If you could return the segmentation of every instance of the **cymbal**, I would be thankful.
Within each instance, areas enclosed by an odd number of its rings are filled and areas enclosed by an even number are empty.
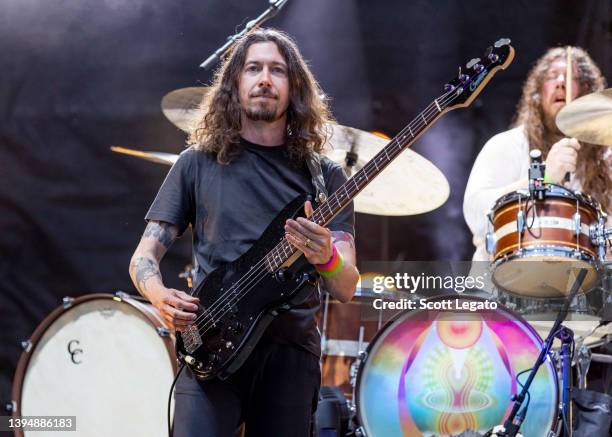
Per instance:
[[[111,150],[115,152],[132,156],[135,156],[152,162],[169,165],[173,165],[177,161],[179,156],[178,154],[174,154],[162,152],[148,152],[132,149],[116,146],[111,146]]]
[[[441,171],[428,160],[410,149],[406,149],[392,163],[355,198],[355,210],[361,213],[391,216],[400,216],[422,214],[436,209],[447,201],[450,191],[448,181]],[[322,153],[343,166],[349,177],[357,172],[387,144],[389,140],[362,130],[337,124],[327,124],[326,129],[328,140]],[[161,105],[162,111],[169,121],[185,132],[189,132],[194,125],[199,111],[199,106],[209,87],[189,87],[171,91],[163,97]],[[347,157],[351,158],[347,164]]]
[[[204,87],[190,87],[178,89],[168,93],[162,98],[161,105],[162,112],[170,122],[185,132],[190,132],[194,126],[199,106],[209,87]]]
[[[557,126],[566,136],[576,138],[581,141],[599,145],[612,146],[612,87],[608,89],[583,96],[570,103],[561,109],[557,115],[556,120]]]
[[[401,216],[421,214],[432,211],[445,203],[450,193],[448,181],[442,172],[431,162],[411,149],[406,149],[382,171],[380,175],[364,188],[355,199],[355,211],[368,214],[390,216]],[[343,166],[347,174],[350,178],[378,153],[390,141],[371,133],[354,128],[330,123],[331,136],[328,133],[328,141],[324,147],[323,154]],[[354,166],[347,165],[347,156],[351,161],[351,146],[353,153],[357,155]]]

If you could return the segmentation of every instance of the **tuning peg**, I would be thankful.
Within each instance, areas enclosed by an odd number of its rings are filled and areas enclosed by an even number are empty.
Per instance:
[[[473,58],[466,64],[466,68],[470,69],[472,68],[480,62],[480,58]]]
[[[499,48],[505,45],[509,45],[511,42],[512,41],[508,38],[502,38],[495,42],[494,46],[497,48]]]
[[[491,53],[488,57],[489,60],[494,63],[498,61],[499,60],[499,56],[497,54]]]
[[[444,91],[449,92],[454,90],[455,88],[456,87],[451,84],[445,84],[444,87]]]
[[[484,57],[488,59],[490,55],[491,55],[493,51],[493,47],[489,46],[485,51]]]

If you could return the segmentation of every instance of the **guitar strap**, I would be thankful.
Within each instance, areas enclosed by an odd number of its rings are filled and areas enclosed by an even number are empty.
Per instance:
[[[327,199],[328,195],[326,188],[321,166],[320,159],[321,159],[320,154],[314,152],[310,152],[306,159],[307,165],[311,175],[313,187],[315,188],[316,194],[316,199],[318,203],[322,203]]]

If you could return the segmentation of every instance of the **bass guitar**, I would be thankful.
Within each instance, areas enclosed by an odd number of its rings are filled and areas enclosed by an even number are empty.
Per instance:
[[[309,196],[301,195],[288,204],[269,225],[257,242],[239,258],[211,272],[192,294],[201,298],[196,320],[190,328],[176,335],[177,356],[188,365],[199,379],[221,378],[225,379],[239,368],[253,349],[266,328],[275,317],[304,300],[317,280],[317,274],[301,253],[293,248],[285,238],[284,226],[287,219],[303,215],[303,205]],[[437,119],[450,110],[469,106],[498,70],[507,68],[515,55],[509,39],[501,39],[486,50],[483,59],[472,59],[459,74],[444,87],[444,93],[435,99],[359,171],[323,202],[315,203],[315,210],[309,219],[324,227],[358,194],[404,150],[414,143]]]

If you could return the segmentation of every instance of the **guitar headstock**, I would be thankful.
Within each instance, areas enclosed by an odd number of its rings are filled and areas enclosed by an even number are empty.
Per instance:
[[[448,93],[446,98],[449,102],[444,105],[448,108],[452,109],[469,106],[488,82],[496,73],[500,69],[504,69],[513,61],[515,50],[510,44],[510,39],[503,38],[494,43],[493,47],[488,47],[484,54],[484,59],[477,58],[470,60],[463,69],[460,66],[458,76],[445,85],[445,89]]]

